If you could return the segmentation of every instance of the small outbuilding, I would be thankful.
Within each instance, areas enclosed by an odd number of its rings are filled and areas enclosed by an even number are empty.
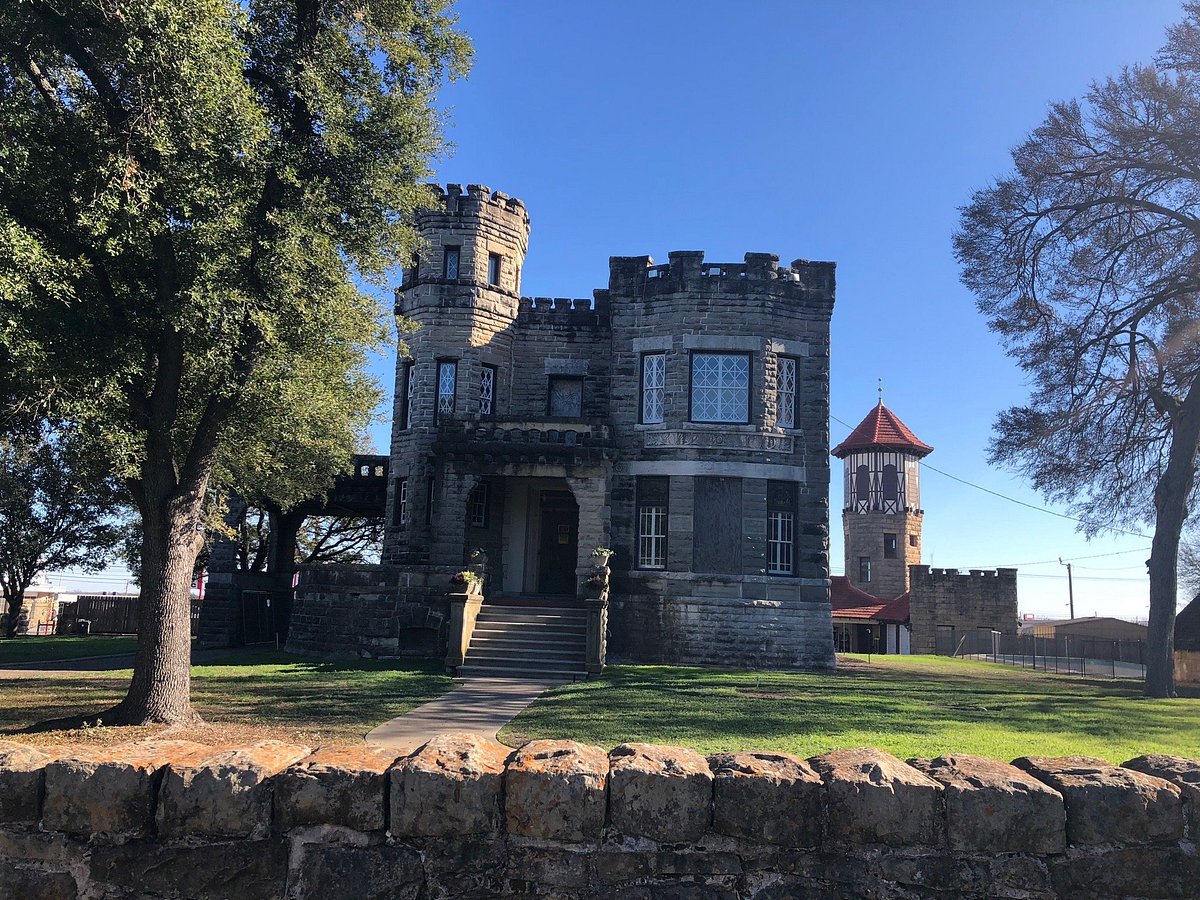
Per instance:
[[[1176,685],[1183,685],[1191,687],[1200,687],[1200,594],[1176,615],[1174,634],[1174,665]]]

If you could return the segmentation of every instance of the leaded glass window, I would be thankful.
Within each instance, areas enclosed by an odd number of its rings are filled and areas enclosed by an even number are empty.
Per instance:
[[[438,365],[438,386],[437,413],[439,418],[452,416],[455,410],[455,401],[457,374],[457,361],[441,361]]]
[[[749,423],[750,356],[743,354],[707,353],[693,353],[691,359],[692,370],[691,389],[691,420],[698,422]]]
[[[582,414],[582,393],[583,381],[579,378],[552,377],[549,382],[549,393],[548,412],[549,416],[579,418]]]
[[[642,356],[642,422],[648,424],[657,424],[664,422],[665,356],[662,352]]]
[[[416,368],[414,363],[410,362],[405,366],[405,400],[403,420],[403,427],[407,429],[412,427],[415,412],[416,394]]]
[[[481,370],[479,388],[479,415],[484,416],[492,415],[494,411],[494,402],[496,379],[496,370],[495,366],[484,365]]]
[[[796,378],[796,359],[789,357],[779,356],[778,361],[776,399],[776,407],[777,411],[776,424],[782,428],[795,428]]]
[[[482,482],[475,486],[468,498],[468,504],[469,520],[472,527],[484,528],[488,527],[488,505],[489,495],[487,482]]]
[[[460,261],[460,247],[447,247],[444,249],[443,272],[443,277],[450,279],[457,279],[459,275]]]

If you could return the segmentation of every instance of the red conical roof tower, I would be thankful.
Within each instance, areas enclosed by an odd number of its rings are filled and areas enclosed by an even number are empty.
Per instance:
[[[860,450],[877,449],[900,451],[921,458],[932,452],[934,448],[921,441],[880,399],[878,403],[846,439],[831,451],[833,456],[843,459],[852,452]]]

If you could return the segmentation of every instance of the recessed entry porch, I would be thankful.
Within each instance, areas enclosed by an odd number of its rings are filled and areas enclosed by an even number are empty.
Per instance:
[[[508,598],[555,598],[573,602],[581,593],[581,583],[591,570],[593,548],[606,543],[607,521],[602,521],[605,511],[603,482],[597,479],[535,476],[480,476],[468,495],[464,539],[464,559],[476,548],[486,550],[489,560],[489,578],[484,591],[489,600]]]

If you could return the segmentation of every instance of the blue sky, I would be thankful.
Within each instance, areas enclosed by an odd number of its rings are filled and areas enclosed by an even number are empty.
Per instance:
[[[1008,150],[1042,120],[1050,101],[1081,95],[1091,80],[1152,57],[1168,24],[1182,17],[1178,2],[1120,2],[737,2],[460,0],[461,22],[477,48],[473,73],[441,94],[456,152],[435,164],[439,182],[484,183],[525,200],[534,226],[522,286],[531,295],[588,297],[607,282],[608,256],[648,254],[663,262],[672,249],[704,249],[710,261],[740,261],[747,250],[838,262],[838,292],[833,320],[832,403],[834,444],[870,410],[882,377],[886,402],[934,451],[927,463],[955,476],[1034,505],[1045,505],[1018,477],[987,465],[986,449],[996,411],[1023,400],[1026,390],[1015,364],[1001,352],[960,281],[950,246],[959,206],[1009,165]],[[1065,616],[1067,587],[1058,556],[1075,561],[1076,612],[1144,616],[1149,605],[1145,567],[1150,540],[1130,537],[1083,540],[1071,522],[996,498],[925,468],[923,486],[925,563],[963,568],[1019,564],[1021,611]],[[840,464],[833,469],[832,570],[842,572]],[[375,368],[390,390],[394,362],[387,358]],[[388,446],[386,422],[374,433],[376,446]]]
[[[950,248],[959,205],[1009,166],[1008,150],[1043,119],[1049,102],[1080,95],[1091,80],[1153,56],[1168,24],[1182,17],[1176,2],[740,2],[568,2],[465,0],[457,8],[477,51],[471,78],[444,91],[456,152],[436,166],[440,182],[480,182],[524,199],[534,225],[522,285],[527,295],[587,297],[607,281],[607,257],[648,253],[661,262],[672,249],[703,249],[711,261],[739,261],[747,250],[838,262],[838,293],[833,320],[832,415],[856,425],[876,400],[876,379],[883,378],[886,403],[936,451],[927,461],[945,472],[1038,506],[1045,505],[1018,477],[987,465],[986,450],[995,413],[1026,396],[1021,374],[998,347],[959,279]],[[1071,522],[1001,500],[925,469],[925,563],[960,568],[1050,562],[1019,567],[1021,611],[1065,615],[1067,583],[1056,558],[1074,559],[1076,614],[1146,615],[1148,540],[1132,537],[1083,540]],[[840,465],[832,486],[833,571],[842,571]],[[835,420],[831,432],[834,443],[850,430]]]

